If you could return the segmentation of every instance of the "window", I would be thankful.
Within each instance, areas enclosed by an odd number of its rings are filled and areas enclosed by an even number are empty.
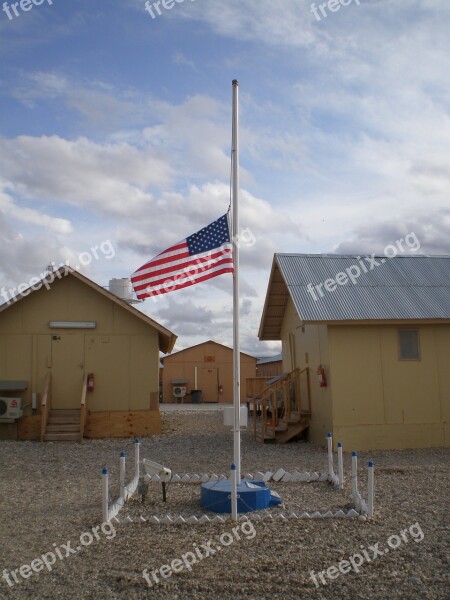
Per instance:
[[[399,360],[420,360],[419,329],[399,329]]]

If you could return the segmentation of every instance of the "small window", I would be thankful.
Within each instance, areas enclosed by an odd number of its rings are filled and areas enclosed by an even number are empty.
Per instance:
[[[400,360],[420,360],[419,333],[419,329],[400,329],[399,332],[399,356]]]

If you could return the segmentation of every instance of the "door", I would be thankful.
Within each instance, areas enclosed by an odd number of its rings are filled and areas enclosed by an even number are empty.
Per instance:
[[[52,359],[52,408],[57,409],[69,409],[80,408],[80,405],[84,374],[84,334],[77,333],[71,334],[60,334],[52,335],[51,353]]]
[[[203,402],[207,402],[211,403],[218,402],[218,368],[214,367],[208,367],[206,368],[201,368],[200,372],[199,387],[202,393]]]

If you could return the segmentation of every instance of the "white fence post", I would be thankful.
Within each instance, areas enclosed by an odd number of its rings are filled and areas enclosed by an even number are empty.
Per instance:
[[[343,490],[344,484],[343,461],[343,451],[342,442],[338,442],[338,469],[339,485],[339,489]]]
[[[237,476],[236,465],[232,463],[231,468],[231,499],[232,519],[237,522],[238,521],[237,500]]]
[[[102,522],[109,522],[109,480],[108,470],[105,466],[102,470]]]
[[[374,462],[369,460],[368,465],[368,516],[372,518],[374,511]]]
[[[140,474],[140,443],[141,443],[139,438],[135,438],[135,475],[139,480]]]
[[[329,478],[333,483],[334,475],[333,460],[332,439],[332,434],[330,431],[327,435],[328,449],[328,472]]]
[[[120,455],[120,475],[119,473],[120,480],[119,497],[124,499],[125,493],[125,487],[126,459],[126,455],[124,451],[122,451]]]
[[[353,450],[352,455],[352,496],[355,503],[358,501],[358,496],[357,475],[357,452]]]
[[[127,485],[125,485],[126,469],[126,455],[123,450],[120,455],[119,472],[119,498],[109,507],[109,475],[107,467],[102,468],[102,513],[104,522],[108,522],[117,515],[126,502],[135,492],[139,485],[140,469],[140,439],[135,437],[135,472],[133,480]]]

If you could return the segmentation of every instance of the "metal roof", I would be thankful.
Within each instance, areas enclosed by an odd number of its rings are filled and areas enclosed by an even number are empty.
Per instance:
[[[381,320],[450,320],[450,256],[397,256],[391,259],[384,255],[359,256],[344,255],[275,254],[260,331],[260,339],[278,339],[288,297],[290,296],[301,320],[307,322],[374,321]]]
[[[273,356],[267,357],[262,357],[257,360],[257,366],[259,365],[266,364],[274,362],[282,361],[282,354],[280,353],[278,354]]]

